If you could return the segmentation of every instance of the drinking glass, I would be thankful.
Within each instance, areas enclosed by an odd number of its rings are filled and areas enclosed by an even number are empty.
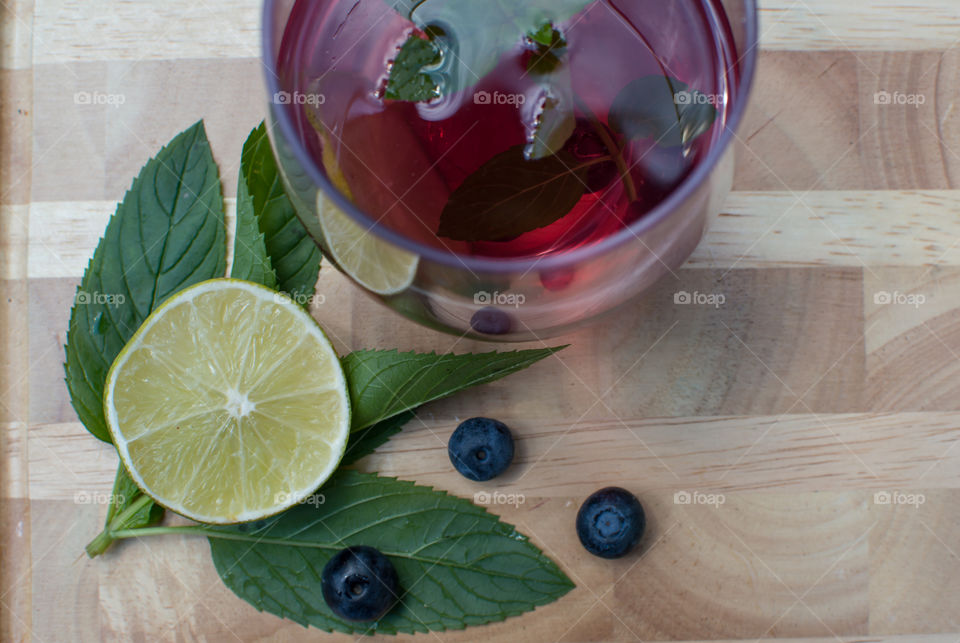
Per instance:
[[[269,99],[268,130],[286,191],[306,229],[330,261],[362,288],[394,311],[433,329],[493,341],[522,341],[562,334],[630,301],[685,262],[698,244],[731,189],[733,173],[732,141],[742,119],[754,77],[757,52],[758,23],[756,0],[601,0],[607,10],[614,8],[629,20],[643,21],[646,15],[675,14],[678,7],[697,3],[724,29],[727,50],[719,64],[726,82],[722,105],[702,154],[679,184],[640,217],[585,243],[524,256],[498,256],[465,250],[463,244],[448,244],[421,230],[401,225],[361,205],[335,163],[327,163],[330,140],[319,137],[309,109],[332,97],[302,91],[317,79],[333,77],[347,67],[368,77],[371,83],[382,70],[364,60],[365,40],[378,37],[377,18],[349,21],[367,7],[371,17],[392,11],[383,0],[265,0],[263,17],[263,56]],[[412,162],[404,153],[386,153],[376,171],[391,173]],[[658,35],[667,60],[673,51],[682,56],[682,34],[667,31]],[[331,20],[340,15],[335,38],[323,38],[323,20]],[[283,43],[289,38],[299,43],[294,50]],[[427,190],[423,184],[410,186],[410,190]],[[291,55],[299,59],[295,69],[290,65]],[[374,130],[366,134],[374,141],[379,134]]]

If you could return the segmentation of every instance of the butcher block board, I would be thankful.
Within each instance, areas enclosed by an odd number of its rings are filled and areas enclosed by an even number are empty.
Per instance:
[[[622,313],[561,339],[572,347],[510,379],[427,406],[402,434],[361,463],[363,469],[428,483],[469,499],[478,488],[450,469],[444,441],[460,419],[486,413],[510,423],[519,439],[519,462],[495,489],[522,495],[523,504],[492,506],[560,564],[578,587],[551,605],[496,625],[417,638],[444,641],[790,640],[956,643],[960,638],[960,291],[960,6],[955,0],[764,0],[758,84],[738,141],[734,191],[718,221],[688,264]],[[4,0],[0,25],[0,407],[2,467],[0,518],[0,641],[348,641],[256,611],[219,582],[203,538],[166,537],[124,542],[94,561],[82,552],[101,525],[116,464],[114,449],[91,438],[76,419],[63,382],[65,328],[74,292],[108,217],[141,165],[174,134],[203,117],[232,203],[242,140],[264,113],[258,1]],[[392,315],[325,266],[313,311],[342,352],[364,347],[471,352],[492,347],[427,331]],[[615,563],[593,558],[580,547],[572,524],[578,505],[591,491],[612,483],[632,489],[645,504],[650,524],[640,552]],[[679,291],[725,295],[720,307],[673,304]],[[121,105],[77,104],[77,92],[123,95]],[[910,105],[878,104],[878,91],[914,96]]]

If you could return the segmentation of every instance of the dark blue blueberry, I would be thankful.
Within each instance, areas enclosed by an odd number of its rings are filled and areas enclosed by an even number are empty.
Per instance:
[[[341,550],[330,559],[323,569],[321,581],[322,594],[327,604],[336,615],[351,621],[369,621],[379,619],[393,607],[399,597],[399,582],[395,568],[388,558],[376,549],[368,546],[356,546]]]
[[[502,335],[510,332],[513,324],[510,316],[505,312],[493,307],[486,307],[476,312],[472,317],[470,323],[472,329],[479,333],[490,335]]]
[[[618,487],[607,487],[592,494],[580,507],[576,522],[577,533],[585,549],[594,555],[605,558],[617,558],[625,555],[632,550],[642,536],[645,528],[645,516],[642,506],[636,497],[628,491]]]
[[[459,473],[471,480],[478,481],[490,480],[504,471],[510,464],[514,455],[514,443],[509,428],[499,421],[480,417],[469,419],[461,423],[453,433],[448,443],[448,454],[452,463]]]

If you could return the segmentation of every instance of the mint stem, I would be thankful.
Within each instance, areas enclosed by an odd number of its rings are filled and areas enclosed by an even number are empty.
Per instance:
[[[584,113],[608,150],[618,169],[621,181],[624,185],[629,201],[632,202],[638,200],[638,193],[629,168],[623,155],[623,151],[612,138],[604,125],[592,111],[575,93],[574,98],[578,109]]]
[[[120,529],[115,531],[111,534],[113,538],[118,539],[136,538],[144,536],[153,536],[173,534],[185,534],[216,535],[208,533],[208,527],[205,525],[183,525],[179,526],[169,526],[147,527],[128,529]]]
[[[113,536],[109,533],[108,529],[104,528],[91,542],[86,545],[85,550],[89,558],[93,558],[104,553],[112,544],[114,540]]]
[[[128,520],[152,500],[149,496],[142,494],[122,511],[111,519],[101,532],[85,548],[87,554],[91,559],[105,552],[117,538],[116,533],[121,530],[127,520]]]

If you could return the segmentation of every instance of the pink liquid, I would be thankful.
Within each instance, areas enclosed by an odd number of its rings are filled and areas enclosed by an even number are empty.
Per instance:
[[[584,161],[609,155],[590,120],[608,125],[608,113],[619,92],[632,81],[647,76],[670,76],[715,99],[718,115],[711,128],[685,145],[661,146],[651,137],[629,140],[608,129],[622,151],[637,198],[630,198],[627,182],[612,161],[593,166],[583,198],[565,215],[550,224],[507,239],[466,242],[438,236],[440,218],[451,194],[474,172],[496,155],[529,141],[531,123],[542,100],[543,87],[536,75],[526,72],[531,50],[518,38],[518,46],[501,58],[495,69],[465,89],[423,104],[382,99],[391,63],[416,26],[380,0],[298,0],[281,45],[278,68],[282,84],[306,95],[323,97],[297,109],[299,132],[320,166],[334,158],[355,204],[373,219],[417,241],[463,254],[490,257],[529,257],[561,252],[600,240],[644,216],[682,182],[720,135],[726,116],[726,101],[737,81],[732,43],[725,15],[714,0],[596,0],[572,18],[556,25],[567,43],[564,58],[577,99],[577,128],[564,147]],[[474,99],[479,91],[491,96],[523,97],[483,103]]]

